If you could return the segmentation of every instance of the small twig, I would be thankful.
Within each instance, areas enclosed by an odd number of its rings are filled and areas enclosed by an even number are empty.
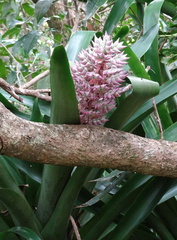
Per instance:
[[[21,86],[21,88],[25,89],[30,87],[36,83],[41,79],[46,76],[49,75],[50,71],[49,73],[49,70],[47,70],[42,73],[38,75],[26,83]]]
[[[32,90],[20,88],[15,87],[6,82],[4,79],[0,78],[0,87],[2,88],[12,96],[16,99],[21,102],[23,102],[23,99],[16,94],[31,96],[36,97],[43,100],[50,101],[51,101],[51,97],[47,95],[43,95],[43,93],[49,93],[52,91],[49,89],[40,89]]]
[[[109,4],[103,8],[99,10],[98,9],[98,13],[103,13],[109,10],[110,9],[106,9],[108,8],[115,4],[115,0],[114,2]]]
[[[160,133],[160,139],[163,140],[164,138],[163,134],[163,130],[161,122],[157,108],[155,101],[154,97],[153,99],[152,97],[152,102],[153,106],[156,119],[159,129]]]
[[[16,99],[21,102],[23,102],[23,99],[21,98],[15,93],[14,88],[13,86],[12,86],[4,80],[1,78],[0,79],[0,87],[3,89]]]
[[[167,41],[167,37],[162,43],[159,48],[158,51],[159,53]]]
[[[77,240],[81,240],[81,239],[78,229],[77,225],[73,217],[71,216],[70,215],[70,220],[74,230],[75,234]]]

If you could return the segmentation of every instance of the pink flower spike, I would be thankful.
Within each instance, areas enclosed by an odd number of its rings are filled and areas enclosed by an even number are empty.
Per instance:
[[[81,124],[98,125],[102,125],[108,121],[104,115],[113,109],[116,107],[116,103],[115,98],[120,96],[124,92],[124,87],[122,87],[122,83],[127,75],[123,68],[127,63],[128,56],[121,50],[125,48],[119,40],[113,43],[111,36],[106,33],[102,38],[95,37],[91,47],[90,45],[86,50],[81,51],[78,56],[79,61],[75,61],[71,69],[72,74],[75,85],[79,111],[80,115]]]

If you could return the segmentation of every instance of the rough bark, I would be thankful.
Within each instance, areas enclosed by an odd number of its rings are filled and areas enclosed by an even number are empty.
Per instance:
[[[131,134],[106,128],[100,127],[81,125],[53,125],[31,122],[21,119],[14,115],[0,103],[0,154],[19,158],[27,161],[58,165],[73,166],[86,166],[102,168],[108,168],[133,171],[145,174],[164,176],[173,177],[177,177],[177,143],[173,142],[152,140],[144,138]]]

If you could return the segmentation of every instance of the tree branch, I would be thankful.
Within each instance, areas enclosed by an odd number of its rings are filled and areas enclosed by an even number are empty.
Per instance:
[[[43,72],[38,75],[26,83],[21,86],[20,88],[26,89],[32,86],[38,82],[38,81],[47,76],[51,73],[49,72],[51,71],[47,70]]]
[[[23,95],[24,95],[36,97],[43,100],[50,101],[51,101],[51,97],[47,95],[44,95],[44,93],[49,93],[52,91],[49,89],[38,89],[32,90],[34,89],[28,89],[18,88],[9,84],[9,83],[4,80],[5,79],[0,78],[0,87],[2,88],[12,96],[16,99],[21,102],[23,102],[23,99],[16,94]]]
[[[164,176],[173,177],[177,177],[177,143],[160,140],[160,141],[144,138],[128,133],[101,127],[81,125],[51,125],[26,121],[14,115],[0,103],[0,154],[18,158],[28,161],[58,165],[71,166],[86,166],[102,168],[108,168],[133,171],[145,174]]]

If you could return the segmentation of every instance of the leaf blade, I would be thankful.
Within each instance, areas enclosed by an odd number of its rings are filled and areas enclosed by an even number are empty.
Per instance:
[[[78,31],[73,34],[68,43],[66,46],[66,50],[69,61],[73,61],[72,62],[76,59],[78,55],[81,50],[86,48],[89,44],[96,32],[97,31]],[[76,43],[77,41],[77,45]]]
[[[52,4],[54,0],[42,0],[38,1],[35,5],[35,14],[37,22],[38,23],[45,15],[49,9]]]
[[[116,26],[118,22],[123,16],[134,1],[135,0],[117,0],[114,5],[108,17],[104,26],[104,30],[102,31],[109,33],[107,34],[111,34],[114,29]]]
[[[79,124],[80,120],[79,116],[78,105],[76,97],[75,89],[72,77],[70,71],[70,69],[67,57],[65,50],[63,46],[59,46],[55,48],[51,58],[50,76],[51,88],[52,100],[51,115],[52,123],[67,124]]]
[[[135,77],[129,77],[133,87],[133,92],[126,98],[122,101],[118,107],[113,113],[109,119],[109,121],[104,125],[107,127],[115,129],[121,129],[134,113],[138,110],[140,106],[146,102],[149,99],[153,97],[159,93],[159,85],[156,83],[149,80],[137,78]]]

